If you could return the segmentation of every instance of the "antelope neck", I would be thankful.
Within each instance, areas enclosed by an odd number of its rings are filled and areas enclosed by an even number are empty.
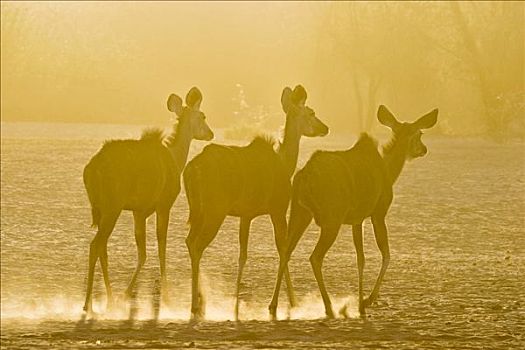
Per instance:
[[[172,136],[172,140],[168,146],[171,154],[175,162],[179,169],[183,169],[187,161],[189,150],[190,145],[192,138],[191,131],[191,127],[190,123],[186,121],[180,120],[178,123]]]
[[[394,135],[391,140],[383,149],[383,158],[386,164],[390,181],[392,185],[396,182],[404,166],[408,149],[408,141],[398,138]]]
[[[301,135],[297,124],[291,116],[287,115],[283,139],[278,151],[281,158],[285,165],[287,170],[290,177],[292,176],[296,168],[298,160],[299,147],[300,143]]]

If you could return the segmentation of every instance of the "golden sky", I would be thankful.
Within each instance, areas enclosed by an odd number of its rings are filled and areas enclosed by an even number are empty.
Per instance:
[[[451,3],[409,3],[204,2],[2,2],[1,109],[3,121],[49,121],[159,124],[171,117],[165,106],[166,97],[173,92],[183,95],[194,84],[202,90],[204,97],[202,108],[207,114],[212,126],[228,126],[235,122],[234,111],[238,110],[238,83],[243,86],[249,107],[264,106],[275,116],[272,124],[281,124],[280,95],[284,86],[302,83],[310,93],[308,102],[327,123],[346,130],[364,129],[368,123],[359,115],[372,115],[380,103],[387,104],[405,120],[440,106],[446,127],[459,132],[474,119],[479,112],[499,96],[512,100],[523,90],[523,43],[524,3],[461,3],[459,16]],[[485,93],[481,83],[484,79],[492,91]],[[474,45],[469,49],[469,37]]]

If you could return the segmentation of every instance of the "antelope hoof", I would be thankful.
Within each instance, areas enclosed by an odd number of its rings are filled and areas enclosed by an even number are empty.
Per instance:
[[[234,320],[235,322],[239,322],[239,314],[237,308],[234,313]]]
[[[85,305],[83,309],[85,313],[82,317],[83,320],[88,319],[97,319],[99,315],[100,314],[95,313],[91,307],[87,307]]]
[[[339,314],[339,315],[345,318],[349,318],[348,312],[347,308],[348,309],[347,305],[346,304],[340,309]]]
[[[83,307],[83,311],[85,312],[87,317],[89,317],[94,314],[92,305],[92,301],[90,300],[91,301],[86,301]]]
[[[364,303],[360,303],[359,308],[359,312],[361,317],[365,317],[366,315],[366,311]]]
[[[130,300],[134,299],[135,296],[132,290],[128,288],[128,290],[127,288],[124,294],[125,300],[129,301]]]
[[[332,309],[330,308],[331,309],[327,309],[326,312],[326,318],[329,319],[334,319],[335,317],[335,316]]]
[[[292,316],[292,312],[293,308],[290,304],[289,307],[288,306],[287,311],[286,320],[291,320]]]
[[[204,321],[205,319],[205,317],[203,313],[202,312],[198,312],[193,314],[192,319],[194,321]]]
[[[364,299],[362,303],[362,307],[363,309],[370,306],[375,302],[376,298],[377,297],[371,296],[369,297]],[[361,310],[361,305],[360,307],[360,312]]]
[[[191,319],[194,321],[201,321],[205,319],[205,313],[202,308],[192,308],[192,315]]]
[[[277,307],[274,305],[270,305],[269,307],[270,319],[271,321],[275,321],[277,320],[276,311]]]

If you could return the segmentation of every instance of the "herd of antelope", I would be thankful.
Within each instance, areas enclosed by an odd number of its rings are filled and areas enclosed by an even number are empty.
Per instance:
[[[323,260],[343,224],[351,225],[357,257],[358,275],[359,311],[362,315],[376,299],[390,259],[387,230],[385,218],[393,198],[393,187],[407,159],[425,156],[427,149],[421,140],[422,130],[433,127],[437,121],[438,109],[433,110],[412,123],[399,122],[385,106],[381,105],[377,113],[378,121],[392,130],[392,139],[379,153],[376,140],[364,133],[351,149],[340,151],[317,151],[295,175],[301,137],[326,136],[330,130],[306,104],[307,92],[300,84],[293,90],[287,87],[282,91],[281,102],[286,119],[283,139],[276,150],[271,139],[257,137],[245,147],[210,144],[186,165],[190,144],[193,139],[209,141],[215,137],[200,109],[203,94],[195,87],[189,90],[184,105],[181,97],[171,94],[167,102],[168,109],[176,114],[178,121],[172,134],[165,138],[161,130],[153,129],[145,130],[139,140],[116,140],[106,142],[84,168],[83,179],[91,206],[93,225],[98,230],[90,245],[87,289],[84,310],[92,315],[92,294],[94,271],[97,261],[101,264],[109,308],[114,301],[108,274],[107,243],[122,210],[129,210],[133,212],[138,261],[126,291],[127,296],[131,295],[138,275],[146,259],[146,219],[155,212],[160,268],[161,296],[168,301],[166,270],[166,242],[170,210],[181,190],[180,177],[182,173],[189,209],[189,232],[186,243],[191,259],[192,279],[191,318],[202,319],[205,315],[204,298],[200,283],[199,268],[203,252],[216,236],[226,216],[240,217],[239,239],[240,249],[234,316],[237,321],[239,313],[239,295],[243,270],[247,259],[247,247],[251,221],[260,215],[269,215],[273,225],[275,240],[280,260],[274,292],[269,308],[271,318],[275,320],[281,283],[284,274],[290,307],[297,305],[288,268],[288,262],[299,240],[313,219],[321,230],[319,241],[310,257],[310,262],[321,293],[327,317],[334,318],[330,299],[324,284],[322,270]],[[363,298],[363,275],[364,261],[362,223],[370,216],[376,241],[382,256],[382,265],[373,289],[367,298]],[[342,307],[340,314],[346,317],[346,308]],[[291,205],[289,220],[285,216]]]

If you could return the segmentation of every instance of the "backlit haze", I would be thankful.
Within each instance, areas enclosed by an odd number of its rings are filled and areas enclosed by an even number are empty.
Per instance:
[[[335,132],[357,132],[378,127],[373,121],[378,104],[387,104],[398,116],[410,120],[439,105],[440,123],[434,132],[449,134],[482,134],[499,127],[505,132],[523,128],[523,118],[516,116],[516,109],[523,110],[524,68],[524,4],[517,2],[485,3],[287,3],[259,2],[241,3],[201,2],[197,3],[161,2],[2,2],[2,45],[1,112],[3,121],[25,121],[154,124],[166,123],[171,118],[164,101],[171,92],[182,94],[195,84],[204,92],[203,108],[213,127],[229,127],[244,115],[266,114],[265,126],[273,130],[284,123],[279,98],[283,87],[301,83],[308,89],[308,102]],[[246,107],[238,106],[240,94]],[[506,114],[503,122],[494,116]]]

